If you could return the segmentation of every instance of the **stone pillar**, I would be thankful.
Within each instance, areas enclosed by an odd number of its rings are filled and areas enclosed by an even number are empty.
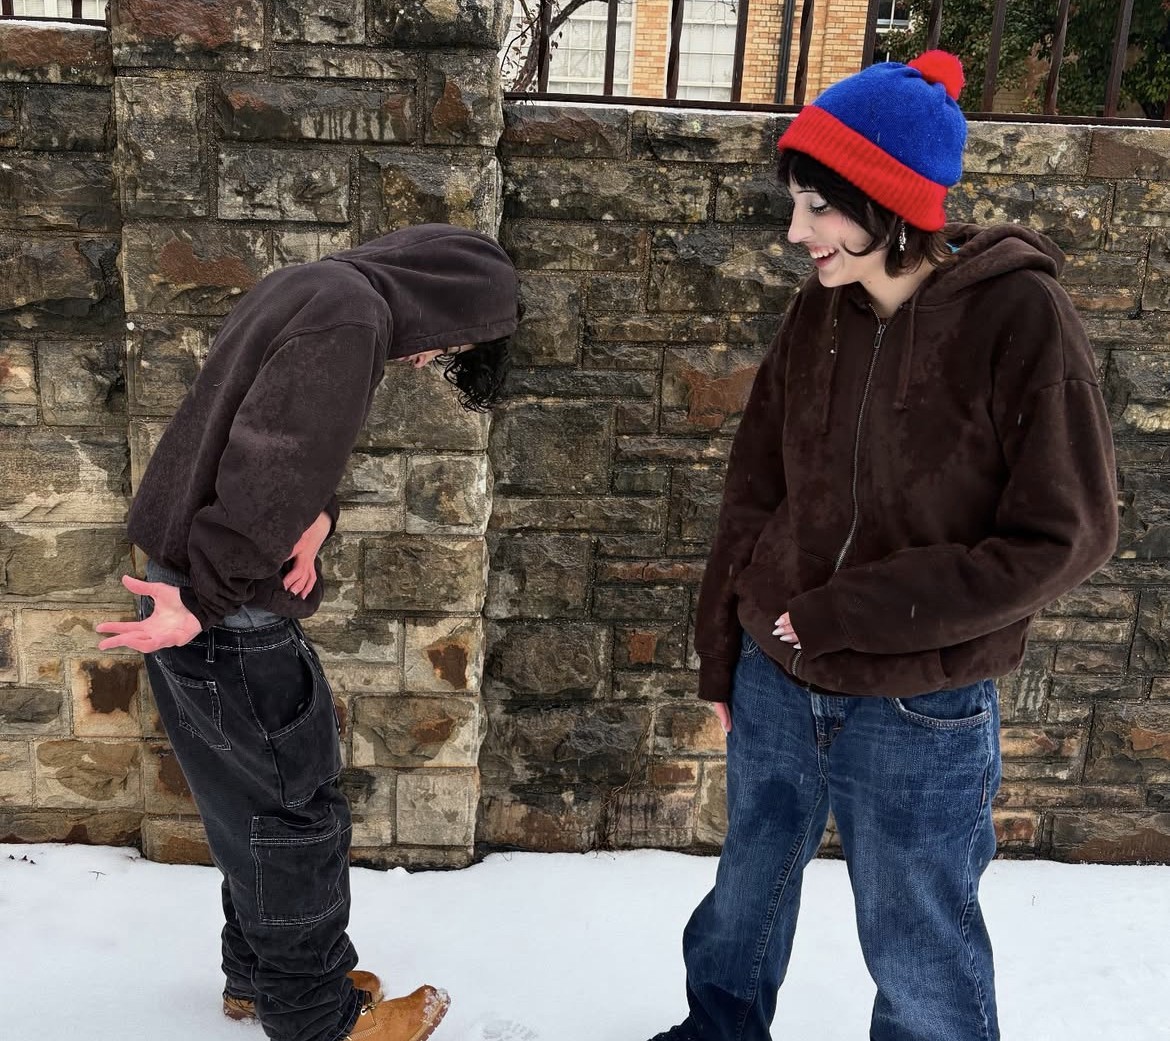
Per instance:
[[[441,220],[495,234],[500,220],[500,174],[494,152],[502,127],[498,50],[508,15],[502,0],[331,0],[219,0],[170,6],[142,0],[116,0],[112,24],[120,206],[126,223],[123,259],[132,472],[136,483],[163,427],[195,375],[225,314],[265,274],[289,263],[307,262],[409,224]],[[438,373],[390,369],[340,491],[343,507],[338,533],[326,547],[327,574],[335,579],[322,611],[305,626],[316,640],[345,720],[346,785],[353,801],[355,858],[379,864],[460,865],[470,862],[479,789],[477,758],[483,729],[480,696],[488,513],[487,418],[462,411]],[[148,710],[144,842],[148,855],[169,861],[204,857],[200,825]]]

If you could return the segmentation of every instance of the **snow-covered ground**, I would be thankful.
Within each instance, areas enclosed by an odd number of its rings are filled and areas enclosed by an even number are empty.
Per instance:
[[[353,871],[354,910],[351,931],[365,967],[382,974],[390,993],[402,993],[427,980],[450,990],[454,1006],[433,1041],[643,1041],[684,1015],[680,936],[687,914],[713,881],[715,859],[646,851],[610,855],[495,855],[468,870],[453,872]],[[227,1021],[220,1012],[218,874],[212,869],[151,864],[131,850],[80,846],[0,846],[0,1037],[14,1041],[264,1041],[258,1026]],[[1004,1041],[1159,1041],[1170,1038],[1170,867],[1074,866],[1035,862],[996,862],[984,879],[984,906],[995,941]],[[857,947],[846,873],[840,862],[817,861],[808,870],[796,947],[773,1033],[778,1041],[865,1041],[872,989]]]

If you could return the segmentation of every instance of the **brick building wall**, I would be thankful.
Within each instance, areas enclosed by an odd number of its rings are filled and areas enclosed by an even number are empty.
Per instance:
[[[458,866],[479,848],[717,847],[722,829],[723,741],[710,711],[696,702],[691,618],[732,434],[755,367],[807,262],[782,239],[788,203],[770,176],[781,116],[500,103],[494,48],[503,15],[494,3],[418,4],[404,24],[382,0],[337,0],[326,19],[309,0],[215,0],[199,7],[206,20],[179,25],[170,7],[122,0],[114,33],[0,24],[0,840],[140,843],[155,860],[205,860],[202,833],[133,654],[98,654],[94,622],[129,610],[117,577],[133,564],[123,523],[136,478],[231,304],[267,271],[424,219],[498,230],[520,267],[529,313],[516,343],[515,399],[489,421],[458,412],[440,380],[390,372],[344,482],[342,526],[327,550],[328,601],[311,625],[346,722],[344,780],[355,806],[355,853],[363,862]],[[1004,853],[1121,862],[1170,859],[1170,508],[1166,467],[1170,414],[1170,136],[1166,130],[973,124],[966,177],[952,197],[955,216],[1022,222],[1049,233],[1071,257],[1064,277],[1098,350],[1122,469],[1122,538],[1116,560],[1041,618],[1025,665],[1003,684],[1005,783],[996,814]]]

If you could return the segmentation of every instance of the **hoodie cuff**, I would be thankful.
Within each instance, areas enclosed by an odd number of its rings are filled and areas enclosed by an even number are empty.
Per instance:
[[[810,659],[849,648],[852,643],[835,607],[833,596],[826,587],[819,587],[795,597],[787,606],[793,628],[798,638],[805,657]]]
[[[199,622],[202,630],[207,630],[222,621],[222,616],[214,619],[201,604],[192,587],[188,586],[179,587],[180,598],[183,605]]]
[[[731,698],[732,679],[734,672],[735,664],[722,659],[700,655],[699,686],[699,697],[703,700],[714,702],[729,702]]]

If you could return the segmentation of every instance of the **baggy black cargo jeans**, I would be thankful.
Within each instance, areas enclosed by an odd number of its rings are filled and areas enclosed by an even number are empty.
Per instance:
[[[212,856],[223,874],[223,965],[228,995],[254,998],[266,1034],[277,1041],[338,1041],[347,1035],[360,1010],[358,993],[346,977],[358,959],[346,932],[350,906],[348,868],[351,822],[347,800],[336,784],[341,767],[338,727],[331,691],[314,650],[295,620],[282,620],[256,628],[211,628],[186,645],[146,655],[147,670],[161,719],[205,825]],[[141,612],[148,615],[153,605],[145,598]]]

